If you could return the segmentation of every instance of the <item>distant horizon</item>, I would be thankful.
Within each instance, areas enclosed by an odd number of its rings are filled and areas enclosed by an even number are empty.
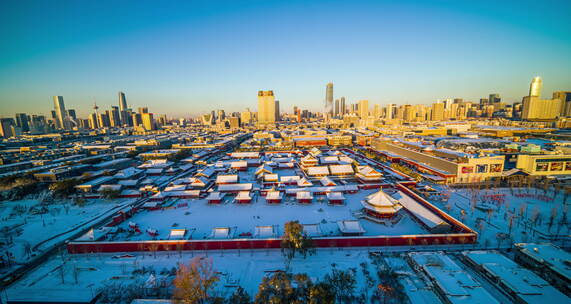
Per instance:
[[[430,104],[439,99],[457,98],[475,102],[497,92],[507,104],[519,101],[528,94],[530,79],[539,75],[543,80],[542,97],[549,98],[554,91],[571,91],[571,22],[567,15],[571,8],[571,1],[554,1],[547,3],[532,1],[481,2],[473,3],[438,1],[401,1],[397,3],[378,1],[333,2],[275,1],[222,1],[200,2],[173,1],[159,5],[152,1],[49,2],[37,0],[28,2],[0,2],[0,38],[3,42],[0,60],[0,117],[13,117],[15,113],[48,115],[53,108],[52,96],[63,95],[66,108],[76,110],[78,116],[84,118],[90,113],[94,99],[102,111],[118,104],[117,92],[124,91],[131,108],[148,107],[150,112],[175,117],[194,117],[220,108],[228,112],[257,111],[257,90],[273,90],[283,112],[290,113],[294,105],[315,112],[324,110],[326,83],[334,82],[334,100],[344,96],[348,105],[367,98],[370,104]]]

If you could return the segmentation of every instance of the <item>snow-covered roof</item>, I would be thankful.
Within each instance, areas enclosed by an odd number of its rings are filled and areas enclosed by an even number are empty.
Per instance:
[[[302,187],[313,186],[313,183],[308,180],[304,177],[300,179],[299,179],[297,183],[298,186]]]
[[[172,185],[174,186],[169,186],[165,187],[164,192],[179,191],[184,190],[186,189],[186,185]]]
[[[251,199],[250,192],[251,191],[241,191],[236,195],[235,199],[240,200],[247,200]]]
[[[300,177],[298,176],[280,176],[280,182],[284,183],[289,182],[296,182],[300,180]]]
[[[211,193],[207,196],[206,200],[221,200],[224,196],[225,194],[220,192],[214,191],[213,192],[209,192]]]
[[[320,228],[319,224],[304,224],[302,225],[304,234],[305,234],[310,237],[317,237],[322,235],[322,232]]]
[[[115,178],[120,179],[128,179],[142,172],[143,171],[134,167],[130,167],[122,170],[121,170],[114,175]]]
[[[281,192],[279,191],[267,191],[266,197],[267,201],[268,199],[273,200],[277,200],[282,198]]]
[[[345,197],[342,192],[328,192],[326,195],[329,201],[330,200],[345,200]]]
[[[243,191],[248,191],[252,190],[254,184],[250,183],[242,183],[240,184],[222,184],[218,185],[218,191],[223,192]]]
[[[345,165],[329,165],[329,169],[332,175],[340,174],[353,174],[354,172],[354,171],[351,165],[347,164],[343,164]]]
[[[275,227],[273,226],[267,225],[269,226],[256,226],[255,229],[254,237],[259,238],[269,238],[274,237],[276,236]]]
[[[313,195],[308,191],[300,191],[296,193],[296,199],[312,199],[313,197]]]
[[[327,166],[315,166],[313,167],[308,167],[307,169],[307,173],[309,176],[328,175],[329,175],[329,170]]]
[[[218,175],[216,178],[216,182],[217,184],[224,183],[229,184],[238,182],[238,175],[234,174],[232,175]]]
[[[186,233],[186,229],[171,229],[169,235],[169,239],[183,239]]]
[[[229,155],[233,158],[241,159],[239,158],[259,158],[259,152],[234,152]]]
[[[364,228],[363,228],[358,220],[342,220],[344,221],[339,221],[337,222],[339,229],[342,233],[361,234],[366,232]]]
[[[214,239],[226,239],[230,238],[230,228],[228,227],[218,227],[212,229],[212,232],[210,237]]]
[[[366,177],[381,177],[382,175],[380,172],[369,166],[359,166],[357,167],[358,173],[359,173]]]
[[[269,182],[277,182],[278,180],[278,174],[264,174],[264,181]]]
[[[325,176],[320,179],[320,183],[324,186],[335,186],[338,185],[329,178],[330,177]]]

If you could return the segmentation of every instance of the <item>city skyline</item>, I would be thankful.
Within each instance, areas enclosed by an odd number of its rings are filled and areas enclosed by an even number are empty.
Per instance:
[[[241,111],[256,104],[255,92],[262,89],[273,89],[279,97],[281,109],[290,110],[295,104],[314,111],[322,110],[325,102],[323,87],[329,80],[335,84],[335,99],[345,95],[348,104],[367,98],[370,104],[430,104],[438,99],[458,97],[473,101],[492,93],[499,93],[507,103],[518,102],[527,94],[529,79],[539,75],[545,81],[543,98],[558,90],[566,90],[571,74],[571,38],[569,20],[564,16],[570,3],[562,2],[548,4],[534,3],[535,10],[527,10],[522,2],[496,4],[489,10],[484,2],[468,7],[462,4],[446,5],[436,2],[415,5],[408,3],[397,5],[364,2],[348,7],[339,2],[308,5],[299,3],[201,4],[176,4],[179,9],[174,13],[168,7],[151,10],[145,3],[136,9],[128,2],[110,5],[93,4],[89,6],[63,2],[45,9],[40,1],[23,7],[15,3],[3,3],[2,16],[7,26],[0,33],[5,42],[5,57],[0,60],[0,115],[11,116],[15,113],[48,113],[51,109],[47,101],[54,96],[64,96],[68,107],[78,109],[78,116],[87,116],[94,99],[104,108],[117,104],[117,91],[127,92],[130,107],[148,106],[168,115],[190,116],[205,113],[213,108]],[[169,10],[168,18],[146,18],[163,10]],[[127,9],[131,12],[118,20],[111,17]],[[39,25],[37,20],[47,20],[41,16],[50,16],[51,23]],[[84,17],[86,22],[74,22]]]

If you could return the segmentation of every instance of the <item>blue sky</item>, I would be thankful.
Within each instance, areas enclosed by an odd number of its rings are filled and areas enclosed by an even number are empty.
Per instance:
[[[80,115],[86,115],[95,99],[102,109],[117,104],[117,90],[125,91],[130,107],[148,106],[152,112],[181,116],[203,113],[212,109],[222,108],[228,111],[255,110],[257,90],[273,89],[284,111],[290,111],[294,104],[312,110],[322,110],[327,81],[335,82],[335,98],[345,96],[350,103],[365,98],[372,104],[431,103],[438,98],[457,97],[473,100],[497,91],[509,102],[518,101],[527,93],[531,77],[538,75],[544,79],[544,97],[550,97],[552,90],[571,90],[571,1],[245,1],[1,1],[0,9],[0,115],[12,115],[17,112],[46,113],[52,108],[51,95],[63,95],[68,108],[75,108]]]

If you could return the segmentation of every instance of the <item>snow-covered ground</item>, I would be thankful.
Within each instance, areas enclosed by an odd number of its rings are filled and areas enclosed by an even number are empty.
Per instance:
[[[323,236],[341,235],[336,222],[342,220],[356,220],[354,213],[361,209],[361,199],[378,190],[363,190],[355,194],[346,194],[346,206],[332,206],[327,204],[327,200],[322,196],[323,200],[316,197],[310,205],[299,204],[294,198],[287,197],[278,205],[267,204],[264,197],[256,195],[250,204],[235,204],[229,196],[225,204],[217,205],[209,205],[204,199],[188,200],[181,200],[172,204],[176,206],[183,202],[187,202],[189,206],[151,211],[141,211],[126,222],[122,223],[119,227],[129,230],[129,222],[136,223],[139,227],[141,234],[121,233],[110,240],[147,240],[152,238],[144,232],[149,228],[158,230],[157,239],[168,239],[170,229],[179,229],[184,228],[191,232],[193,240],[207,238],[214,227],[229,227],[234,228],[235,236],[250,232],[253,236],[256,226],[268,226],[277,225],[278,235],[283,233],[283,226],[286,221],[297,220],[303,224],[319,224]],[[412,219],[411,215],[401,211],[402,218],[395,225],[384,225],[364,219],[358,220],[366,231],[365,235],[393,235],[422,234],[427,232],[423,227]]]
[[[129,205],[133,200],[118,199],[114,200],[87,200],[83,206],[74,205],[69,201],[59,201],[42,207],[37,200],[5,201],[0,203],[0,230],[3,231],[0,237],[6,244],[0,248],[4,255],[9,254],[14,257],[13,262],[22,263],[30,259],[35,252],[46,250],[55,242],[69,236],[66,232],[72,234],[74,230],[88,224],[101,217],[109,215],[125,206]],[[45,213],[35,212],[29,210],[38,210],[45,207]],[[3,268],[0,272],[6,272],[7,268]],[[20,214],[17,210],[22,210]]]
[[[465,189],[452,189],[449,201],[445,202],[432,201],[440,208],[479,232],[479,242],[486,247],[509,246],[513,243],[520,242],[541,242],[550,241],[560,245],[569,246],[570,219],[562,220],[569,207],[564,204],[564,196],[562,192],[556,195],[552,188],[546,193],[540,189],[514,188],[513,191],[507,188],[477,190],[476,195],[476,207],[472,208],[473,191]],[[512,242],[507,239],[498,241],[498,234],[508,236],[510,235],[510,224]],[[495,195],[501,197],[498,201],[491,199]],[[550,226],[550,219],[553,213],[553,220]]]
[[[156,276],[160,277],[159,272],[164,269],[170,269],[180,263],[187,263],[195,256],[206,256],[197,253],[183,252],[182,254],[176,253],[158,253],[156,257],[148,253],[144,254],[138,253],[131,257],[114,259],[111,254],[91,255],[67,255],[63,264],[61,257],[54,256],[48,261],[8,288],[4,296],[11,300],[23,300],[44,299],[48,296],[51,301],[73,300],[77,301],[89,299],[93,295],[101,288],[114,282],[129,282],[140,281],[145,282],[150,274],[138,275],[133,273],[134,270],[151,267],[157,272]],[[220,280],[217,284],[216,292],[222,296],[230,295],[238,285],[243,287],[250,295],[255,295],[259,284],[264,276],[269,276],[276,271],[285,270],[284,258],[279,250],[258,250],[254,251],[244,251],[212,252],[208,254],[208,258],[212,258],[214,269],[220,273]],[[360,264],[365,262],[373,275],[376,275],[367,250],[317,250],[317,254],[304,259],[298,256],[291,261],[290,268],[291,273],[305,273],[314,281],[322,279],[325,274],[330,272],[334,262],[336,269],[346,270],[355,267],[357,283],[356,294],[362,293],[360,289],[367,285],[363,276]]]

